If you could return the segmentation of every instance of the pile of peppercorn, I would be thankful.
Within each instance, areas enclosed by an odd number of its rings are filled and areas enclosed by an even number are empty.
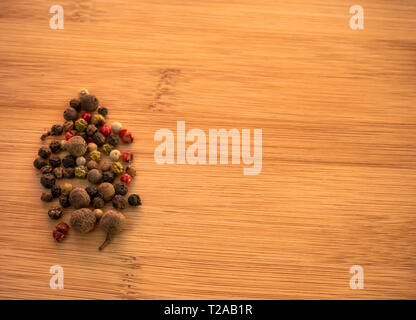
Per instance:
[[[109,126],[106,121],[108,109],[101,106],[97,98],[89,93],[85,88],[78,93],[78,98],[70,100],[69,106],[64,112],[65,123],[53,125],[51,130],[41,136],[41,140],[50,142],[39,149],[38,156],[34,161],[34,165],[41,173],[40,182],[42,186],[48,190],[42,193],[41,200],[45,202],[51,202],[58,198],[59,206],[54,206],[49,209],[48,214],[51,219],[61,219],[64,209],[72,206],[76,210],[71,213],[69,223],[73,229],[81,233],[87,233],[93,230],[97,224],[106,234],[106,238],[100,250],[108,243],[113,235],[121,231],[125,218],[118,210],[124,210],[128,205],[137,206],[141,205],[140,197],[136,194],[132,194],[126,199],[128,192],[128,186],[136,175],[136,170],[132,164],[134,154],[130,151],[121,152],[117,149],[120,144],[131,144],[134,140],[133,134],[116,121]],[[53,231],[53,238],[57,241],[62,241],[70,228],[66,222],[60,222]],[[67,182],[57,183],[64,178],[70,180],[75,178],[88,180],[89,186],[85,188],[77,187],[72,183]],[[102,209],[109,201],[115,210],[109,210],[104,213]]]

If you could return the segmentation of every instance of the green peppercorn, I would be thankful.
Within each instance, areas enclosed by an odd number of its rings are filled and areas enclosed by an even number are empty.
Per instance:
[[[91,161],[92,160],[96,162],[99,162],[101,158],[101,153],[98,151],[92,151],[90,154]]]
[[[66,182],[62,188],[62,192],[61,190],[62,195],[68,196],[73,189],[73,188],[72,184],[67,183]]]
[[[87,95],[89,94],[89,93],[88,89],[85,88],[81,89],[78,93],[78,98],[81,99]]]
[[[77,178],[84,179],[86,178],[88,171],[87,167],[83,166],[79,166],[75,168],[75,175]]]
[[[123,165],[119,162],[115,162],[115,164],[114,162],[111,168],[111,170],[114,174],[118,175],[123,173],[124,169]]]
[[[107,155],[111,154],[110,153],[114,148],[114,146],[110,144],[104,144],[102,148],[104,153]]]
[[[83,132],[87,129],[88,125],[88,122],[85,120],[81,118],[82,119],[78,119],[75,123],[75,127],[78,132]]]
[[[91,123],[96,126],[99,127],[100,127],[104,124],[105,120],[105,118],[100,114],[94,114],[91,119]]]
[[[63,177],[63,169],[62,167],[58,167],[54,169],[53,172],[53,173],[57,179],[62,179]]]

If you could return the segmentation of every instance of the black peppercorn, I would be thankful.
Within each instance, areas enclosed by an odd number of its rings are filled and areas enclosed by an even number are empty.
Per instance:
[[[76,136],[80,136],[81,137],[85,140],[87,140],[88,136],[86,132],[85,131],[83,132],[77,132]]]
[[[96,126],[92,124],[88,125],[88,126],[86,130],[87,135],[89,136],[93,136],[98,130]]]
[[[76,161],[74,157],[70,155],[65,156],[62,160],[62,163],[65,168],[70,168],[71,166],[71,168],[75,167]]]
[[[110,171],[106,171],[102,173],[102,181],[105,182],[113,183],[115,178],[114,173]]]
[[[41,183],[45,188],[50,189],[54,186],[56,182],[56,177],[52,174],[48,173],[43,175],[42,176],[40,180]]]
[[[69,196],[67,195],[61,195],[59,198],[59,202],[62,207],[65,208],[69,207],[71,205],[69,200]]]
[[[97,196],[98,196],[98,191],[96,186],[95,185],[91,185],[89,186],[85,189],[90,197],[91,201],[92,200]]]
[[[95,197],[92,201],[92,206],[96,209],[100,209],[104,207],[105,206],[105,202],[103,198],[99,196]]]
[[[52,207],[48,212],[49,217],[56,220],[60,218],[62,216],[63,210],[61,207]]]
[[[120,140],[118,136],[119,135],[113,134],[111,134],[107,139],[107,143],[113,145],[113,146],[117,146],[119,144]]]
[[[56,154],[59,153],[62,149],[62,145],[60,141],[55,140],[50,143],[49,147],[52,153]]]
[[[127,206],[127,201],[123,196],[119,195],[115,195],[112,200],[112,204],[115,209],[125,209]]]
[[[48,159],[49,158],[51,154],[51,149],[50,151],[49,147],[44,146],[40,148],[38,152],[38,155],[44,159]]]
[[[131,206],[140,206],[142,204],[139,195],[135,194],[133,194],[129,196],[128,201]]]
[[[108,114],[108,109],[104,107],[101,107],[96,111],[104,117],[106,117]]]
[[[39,157],[34,160],[33,164],[35,168],[40,170],[41,169],[45,166],[47,165],[47,161],[44,159],[40,157]]]
[[[81,105],[82,109],[88,112],[93,112],[97,110],[99,103],[98,99],[93,95],[88,94],[88,95],[83,96],[81,99]]]
[[[105,143],[106,139],[106,138],[101,132],[97,132],[93,135],[92,139],[95,144],[100,147]]]
[[[63,171],[63,177],[67,179],[71,179],[75,177],[75,169],[70,167],[69,168],[65,168]]]
[[[123,196],[127,194],[128,192],[128,188],[126,184],[122,182],[120,182],[114,185],[115,191],[116,194],[123,195]]]
[[[52,167],[52,168],[56,168],[60,166],[61,164],[61,159],[58,155],[54,155],[50,158],[49,162]]]
[[[64,118],[66,121],[77,120],[78,116],[78,114],[77,110],[71,107],[69,107],[69,108],[65,110],[64,115],[63,113]]]
[[[43,194],[42,192],[41,199],[42,201],[47,202],[51,202],[53,199],[53,195],[50,193],[48,193],[44,192]]]
[[[55,124],[57,125],[53,125],[51,129],[51,135],[55,136],[59,136],[62,135],[63,131],[63,126],[61,125]]]
[[[42,167],[40,171],[41,171],[42,174],[46,174],[54,172],[53,171],[53,170],[52,166],[48,165],[47,165],[43,167]]]
[[[51,135],[51,132],[49,131],[46,133],[42,134],[41,139],[42,141],[47,140],[45,139]]]
[[[71,99],[69,105],[70,103],[70,107],[71,107],[77,111],[81,111],[81,102],[77,99]]]
[[[59,198],[61,195],[62,189],[58,186],[54,185],[51,189],[51,194],[53,197],[54,198]]]

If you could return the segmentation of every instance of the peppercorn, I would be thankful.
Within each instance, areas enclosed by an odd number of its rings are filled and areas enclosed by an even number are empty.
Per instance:
[[[58,224],[53,231],[53,238],[57,241],[59,242],[63,240],[64,236],[65,237],[69,230],[69,226],[66,223],[62,222]]]
[[[69,230],[69,225],[67,223],[63,222],[59,223],[55,228],[57,230],[61,232],[66,234]]]
[[[117,162],[119,159],[121,154],[120,151],[115,149],[116,150],[113,150],[111,151],[109,156],[112,161]]]
[[[106,137],[108,137],[111,133],[111,128],[109,126],[105,125],[104,125],[100,128],[100,132]]]
[[[86,130],[87,135],[90,137],[92,137],[98,130],[96,126],[92,124],[88,125],[88,126]]]
[[[59,136],[62,135],[63,131],[63,126],[58,124],[54,125],[53,125],[51,129],[51,135],[55,136]]]
[[[86,190],[82,188],[74,188],[71,192],[69,196],[69,200],[72,205],[75,209],[85,208],[89,206],[90,202],[90,197]]]
[[[66,132],[65,136],[65,140],[67,141],[71,139],[72,137],[76,135],[76,130],[71,130],[67,132]]]
[[[125,129],[124,129],[119,132],[119,136],[124,143],[129,144],[133,142],[134,138],[133,134]]]
[[[92,160],[96,162],[99,162],[101,158],[101,153],[99,151],[95,150],[96,151],[92,151],[90,154],[91,161]]]
[[[85,96],[89,94],[89,91],[85,88],[84,88],[80,90],[78,94],[78,98],[81,99]]]
[[[104,123],[105,122],[105,118],[100,114],[95,114],[92,116],[91,123],[97,127],[101,127]]]
[[[103,198],[99,196],[95,197],[92,201],[92,206],[96,209],[100,209],[104,207],[105,206],[105,202]]]
[[[78,132],[84,132],[88,126],[88,122],[85,120],[81,118],[82,119],[78,119],[75,123],[75,127]]]
[[[66,182],[62,188],[62,195],[68,196],[71,192],[73,190],[73,186],[71,184],[67,183]]]
[[[98,197],[98,191],[96,186],[94,185],[90,185],[86,188],[85,189],[86,191],[90,197],[90,200],[93,200],[97,195]]]
[[[33,163],[34,167],[39,170],[43,168],[43,167],[47,165],[47,161],[44,159],[40,157],[39,157],[35,159]]]
[[[58,242],[62,241],[65,236],[65,234],[57,230],[53,230],[53,233],[52,234],[54,239]]]
[[[40,157],[44,159],[48,159],[50,157],[51,153],[51,151],[49,147],[44,146],[39,149],[38,154]]]
[[[102,173],[102,181],[104,182],[113,183],[115,179],[114,173],[113,173],[110,171],[106,171]]]
[[[51,202],[53,199],[53,195],[50,193],[48,193],[44,192],[43,194],[42,192],[41,199],[42,201],[47,202]]]
[[[92,160],[90,160],[89,162],[88,160],[87,167],[90,170],[97,169],[98,167],[98,163],[96,161]]]
[[[62,145],[60,141],[55,140],[50,143],[49,147],[52,153],[56,154],[60,152],[62,148]]]
[[[120,162],[116,162],[112,164],[111,170],[112,172],[117,175],[123,173],[124,169],[122,164]]]
[[[88,112],[84,112],[84,114],[83,112],[81,116],[86,122],[90,123],[92,116],[92,114]]]
[[[41,139],[42,141],[47,140],[45,139],[51,135],[51,132],[50,131],[46,132],[48,133],[42,134]]]
[[[104,107],[100,107],[97,111],[98,113],[104,117],[106,117],[108,114],[108,109]]]
[[[115,190],[115,194],[123,195],[123,196],[127,194],[128,192],[128,188],[126,184],[122,182],[119,182],[114,185]]]
[[[41,179],[40,180],[41,183],[45,188],[50,189],[55,185],[56,181],[56,180],[55,176],[49,173],[42,175]]]
[[[125,222],[125,216],[119,212],[118,212],[114,210],[109,210],[101,217],[100,222],[100,227],[106,234],[106,238],[102,245],[98,249],[101,250],[111,241],[112,236],[121,232]]]
[[[130,165],[126,167],[126,173],[130,175],[131,177],[135,177],[136,175],[136,170],[134,166]]]
[[[66,151],[66,145],[67,141],[66,140],[62,140],[61,142],[60,140],[61,145],[61,149],[62,151]]]
[[[113,197],[115,193],[114,186],[110,183],[105,182],[101,184],[97,187],[99,193],[105,201],[110,201]]]
[[[94,112],[98,108],[99,102],[97,98],[93,95],[87,94],[81,98],[81,105],[82,109],[88,112]]]
[[[85,154],[87,150],[87,145],[85,141],[82,137],[78,136],[75,136],[68,140],[68,141],[66,145],[66,150],[73,156],[77,157],[81,156]]]
[[[57,179],[62,179],[63,177],[63,169],[62,167],[58,167],[54,169],[53,172],[53,173]]]
[[[82,208],[73,212],[70,219],[70,224],[73,229],[81,233],[87,233],[91,231],[94,227],[96,223],[96,219],[95,215],[90,209],[86,208]]]
[[[71,119],[71,121],[66,121],[63,126],[63,131],[66,133],[70,131],[74,128],[74,123]]]
[[[62,193],[62,189],[58,186],[54,185],[56,186],[53,186],[51,190],[51,194],[53,197],[54,198],[58,198],[60,197]]]
[[[111,154],[110,153],[114,148],[114,146],[110,144],[104,144],[102,148],[104,153],[107,155]]]
[[[80,112],[81,110],[81,102],[77,99],[73,99],[71,100],[70,101],[70,107],[74,108],[77,112]]]
[[[75,168],[75,175],[77,178],[84,179],[86,178],[88,171],[87,167],[83,166],[79,166]]]
[[[90,142],[92,143],[88,143],[87,148],[88,152],[90,153],[97,150],[98,148],[98,146],[94,143]]]
[[[78,118],[78,114],[77,110],[71,107],[70,107],[66,109],[63,115],[65,120],[67,121],[76,120]]]
[[[43,174],[52,173],[53,171],[53,170],[52,166],[48,165],[44,166],[40,171],[42,175]]]
[[[133,161],[133,153],[130,151],[125,151],[124,153],[123,151],[122,157],[122,161],[126,162],[130,162]]]
[[[112,132],[114,132],[115,134],[119,134],[122,129],[122,124],[119,122],[114,122],[114,124],[113,122],[111,126]]]
[[[81,157],[76,158],[76,164],[77,166],[81,166],[85,165],[86,161],[86,159],[85,158],[81,156]]]
[[[62,216],[63,210],[61,207],[52,207],[48,212],[49,217],[56,220],[60,218]]]
[[[95,209],[93,212],[97,220],[97,222],[100,220],[104,213],[103,212],[101,209]]]
[[[90,171],[89,171],[87,175],[87,178],[90,183],[95,184],[100,184],[102,181],[102,173],[98,169],[94,169]]]
[[[65,168],[71,168],[75,167],[75,158],[73,156],[69,155],[66,156],[62,159],[62,163]]]
[[[123,182],[127,185],[129,185],[132,181],[132,177],[128,174],[126,173],[122,175],[120,179]]]
[[[139,195],[135,194],[131,194],[128,199],[129,204],[132,206],[140,206],[142,203],[140,198]]]
[[[111,170],[112,162],[108,159],[104,159],[100,162],[99,167],[99,169],[104,172],[105,171],[107,171]]]
[[[89,138],[85,131],[83,132],[77,132],[76,136],[78,136],[82,138],[83,138],[86,142],[88,138]]]
[[[100,132],[96,132],[93,136],[92,138],[94,143],[98,146],[100,147],[101,146],[105,143],[106,137]]]
[[[62,207],[65,208],[69,207],[72,204],[70,204],[68,195],[64,195],[62,194],[59,198],[59,202]]]
[[[112,200],[112,204],[115,209],[125,209],[127,206],[127,200],[121,195],[115,195]]]
[[[119,135],[114,134],[110,134],[107,139],[107,143],[111,145],[116,146],[119,144],[120,140],[118,136]]]
[[[71,179],[75,177],[75,169],[73,168],[65,168],[63,171],[63,177],[67,179]]]
[[[61,159],[58,155],[54,155],[50,158],[49,162],[52,167],[52,168],[56,168],[60,166],[61,164]]]

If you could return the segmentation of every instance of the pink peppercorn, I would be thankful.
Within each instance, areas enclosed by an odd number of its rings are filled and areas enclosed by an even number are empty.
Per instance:
[[[75,130],[71,130],[67,132],[66,133],[65,137],[66,141],[67,141],[72,138],[72,137],[76,135],[77,131]]]
[[[133,153],[130,151],[125,151],[124,153],[123,151],[122,157],[122,161],[126,162],[130,162],[133,161]]]
[[[123,174],[120,179],[120,181],[121,181],[127,185],[131,183],[132,181],[132,177],[128,174]]]
[[[126,130],[126,132],[123,132],[122,136],[121,135],[122,132],[120,132],[120,136],[122,141],[126,144],[130,144],[134,141],[134,137],[132,133]]]
[[[119,137],[122,138],[123,138],[124,135],[128,132],[127,129],[122,129],[119,133]]]
[[[81,115],[83,119],[89,123],[90,123],[92,118],[92,114],[88,112],[83,112],[85,113],[81,113],[83,114]]]
[[[104,125],[100,128],[100,132],[106,137],[108,137],[112,132],[110,127],[106,125]]]

